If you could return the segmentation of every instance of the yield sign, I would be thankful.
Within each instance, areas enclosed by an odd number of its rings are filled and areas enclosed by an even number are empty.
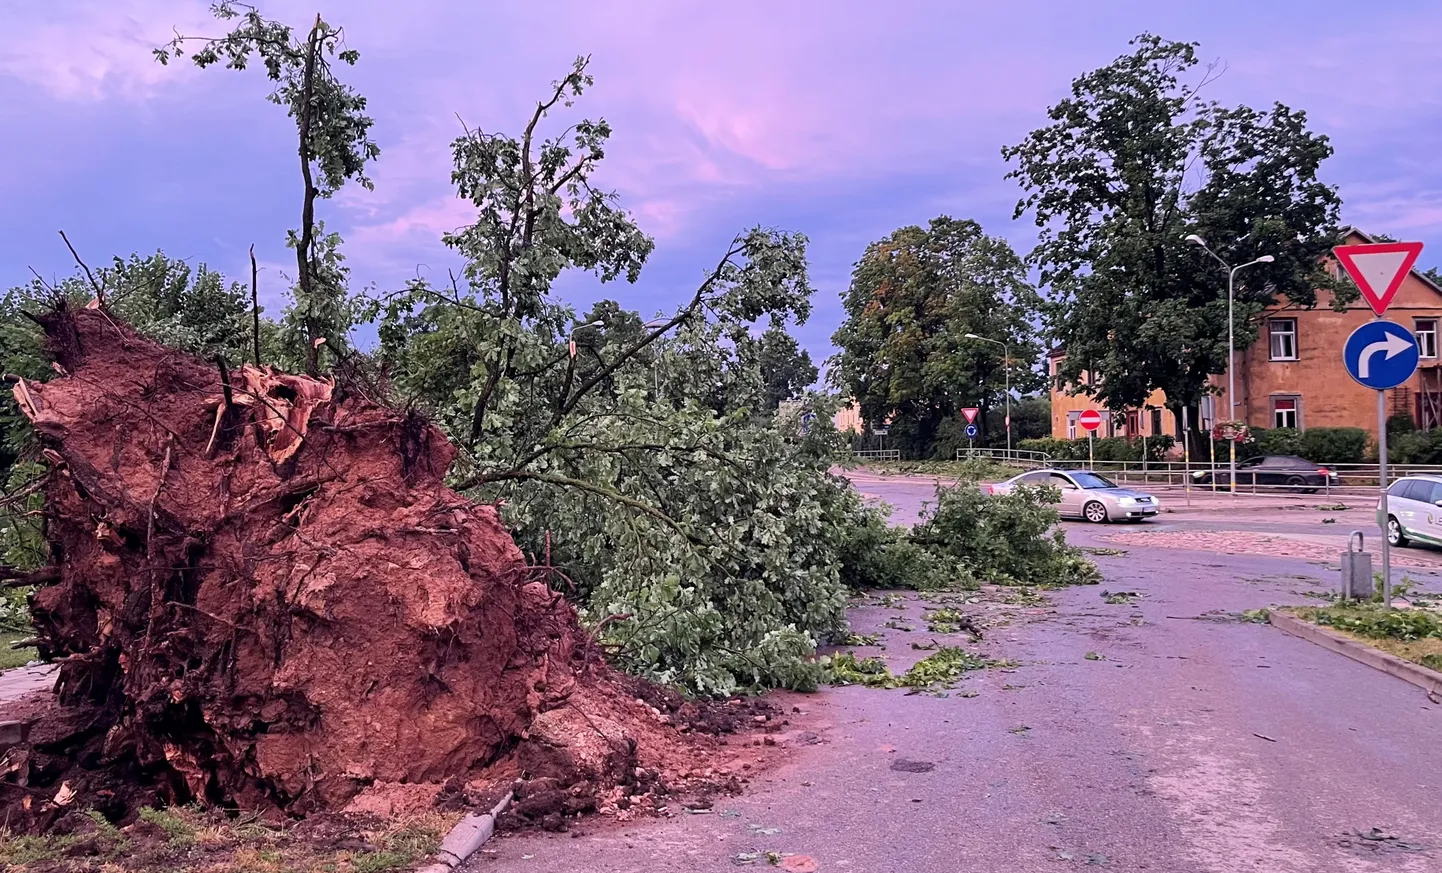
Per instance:
[[[973,423],[979,414],[979,408],[970,407],[972,408],[963,408],[961,411],[967,422],[969,424]]]
[[[1332,251],[1357,285],[1363,297],[1378,316],[1383,314],[1416,261],[1423,247],[1420,241],[1336,246]]]

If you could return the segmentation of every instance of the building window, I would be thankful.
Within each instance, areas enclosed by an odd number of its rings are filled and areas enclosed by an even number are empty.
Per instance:
[[[1295,396],[1273,396],[1272,401],[1272,417],[1273,427],[1280,428],[1300,429],[1300,398]]]
[[[1074,440],[1078,438],[1077,432],[1078,428],[1078,420],[1080,416],[1081,412],[1069,412],[1067,418],[1067,439]]]
[[[1139,416],[1137,412],[1131,411],[1126,414],[1126,420],[1125,427],[1127,436],[1132,437],[1139,435]]]
[[[1421,358],[1437,358],[1437,338],[1438,318],[1419,318],[1414,320],[1414,332],[1419,348]]]
[[[1294,361],[1298,359],[1297,348],[1297,330],[1296,319],[1289,318],[1283,319],[1269,319],[1268,326],[1270,341],[1270,360],[1277,361]]]
[[[1164,434],[1163,425],[1162,410],[1155,408],[1151,410],[1151,436],[1158,436]]]

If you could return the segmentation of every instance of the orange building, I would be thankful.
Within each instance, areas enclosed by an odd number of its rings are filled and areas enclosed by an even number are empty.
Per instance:
[[[1260,336],[1252,346],[1236,350],[1236,417],[1257,428],[1358,427],[1376,435],[1376,392],[1353,381],[1342,362],[1342,348],[1349,333],[1375,316],[1365,302],[1359,299],[1340,312],[1332,310],[1329,293],[1319,290],[1314,309],[1295,309],[1282,302],[1263,313]],[[1412,329],[1420,347],[1421,365],[1410,381],[1385,393],[1388,415],[1407,414],[1423,429],[1442,427],[1442,360],[1439,356],[1439,325],[1442,321],[1442,287],[1415,270],[1403,281],[1385,316]],[[1181,424],[1165,406],[1165,394],[1156,390],[1141,409],[1125,409],[1103,425],[1097,436],[1180,435]],[[1082,410],[1096,408],[1094,400],[1053,382],[1051,393],[1052,435],[1057,438],[1084,438],[1087,434],[1075,423]],[[1226,373],[1210,377],[1217,395],[1206,398],[1201,408],[1202,428],[1226,419]],[[1065,352],[1058,348],[1048,354],[1048,372],[1054,377]],[[1353,228],[1344,232],[1348,245],[1374,241]],[[1346,274],[1330,257],[1327,268],[1338,278]]]

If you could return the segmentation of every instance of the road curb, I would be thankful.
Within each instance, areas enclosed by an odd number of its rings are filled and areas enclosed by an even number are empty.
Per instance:
[[[448,873],[463,863],[486,843],[494,834],[495,822],[508,806],[514,794],[509,791],[488,813],[467,815],[447,833],[435,855],[436,862],[419,869],[416,873]]]
[[[1346,637],[1328,629],[1283,612],[1273,610],[1267,615],[1271,624],[1285,632],[1326,648],[1414,685],[1430,693],[1442,694],[1442,674]]]

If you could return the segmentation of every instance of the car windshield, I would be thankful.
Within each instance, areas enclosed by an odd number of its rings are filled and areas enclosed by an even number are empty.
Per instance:
[[[1076,472],[1070,475],[1080,488],[1087,489],[1106,489],[1119,487],[1116,484],[1101,476],[1090,472]]]

